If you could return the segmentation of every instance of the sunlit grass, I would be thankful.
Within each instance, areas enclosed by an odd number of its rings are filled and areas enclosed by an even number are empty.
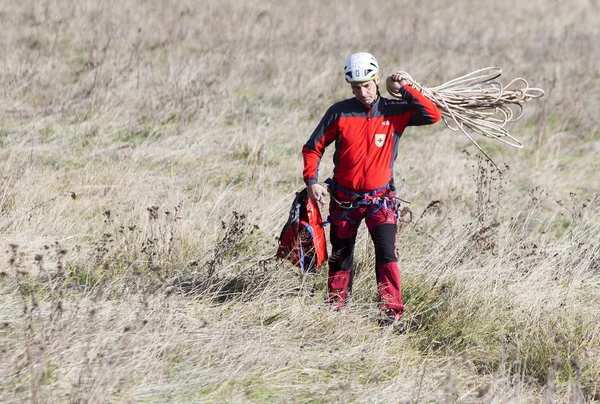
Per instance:
[[[115,401],[186,402],[575,402],[599,400],[600,244],[597,115],[600,56],[593,46],[598,27],[597,6],[587,2],[506,2],[473,8],[470,3],[381,4],[232,2],[75,2],[61,1],[8,3],[0,13],[3,30],[0,77],[0,346],[0,402],[111,402]],[[499,176],[463,136],[440,125],[408,129],[402,138],[394,175],[399,194],[407,201],[397,239],[406,311],[402,333],[380,329],[372,244],[363,225],[357,242],[355,283],[350,310],[335,312],[324,302],[327,266],[315,275],[303,277],[286,262],[274,260],[277,239],[295,192],[303,186],[301,148],[329,104],[351,95],[340,73],[343,60],[354,51],[370,51],[378,57],[384,74],[400,68],[430,87],[478,68],[499,64],[509,78],[523,76],[548,94],[538,102],[527,104],[525,117],[510,129],[526,146],[520,151],[483,140],[484,148],[505,171]],[[325,179],[332,171],[332,149],[322,159],[320,178]]]

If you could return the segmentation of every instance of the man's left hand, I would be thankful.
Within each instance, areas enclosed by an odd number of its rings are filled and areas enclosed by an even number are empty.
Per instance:
[[[408,82],[401,74],[397,73],[393,73],[388,77],[386,82],[387,86],[390,90],[394,92],[398,92],[400,88],[407,84],[408,84]]]

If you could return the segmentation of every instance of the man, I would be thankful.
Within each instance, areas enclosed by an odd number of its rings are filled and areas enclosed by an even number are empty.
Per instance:
[[[376,259],[376,276],[382,309],[389,321],[400,319],[404,310],[400,288],[400,273],[396,257],[397,202],[393,180],[393,164],[397,155],[398,141],[406,127],[437,123],[441,117],[440,111],[433,103],[414,88],[399,74],[392,74],[387,79],[387,84],[390,89],[401,93],[403,100],[382,98],[379,91],[379,67],[375,58],[369,53],[356,53],[347,58],[344,69],[345,79],[350,84],[354,97],[336,103],[328,109],[302,150],[304,162],[303,178],[307,185],[309,197],[323,204],[328,193],[325,187],[318,183],[318,167],[325,148],[335,142],[333,178],[327,180],[331,197],[330,206],[330,240],[333,248],[329,261],[328,300],[339,309],[344,307],[351,292],[353,276],[353,256],[356,237],[359,224],[364,218],[374,244]]]

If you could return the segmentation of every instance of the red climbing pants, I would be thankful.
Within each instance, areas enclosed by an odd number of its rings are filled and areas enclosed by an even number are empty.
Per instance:
[[[394,207],[383,206],[375,204],[368,204],[356,207],[345,212],[336,201],[332,199],[330,205],[330,216],[331,220],[330,239],[332,246],[332,252],[329,259],[328,300],[338,308],[343,308],[350,297],[354,273],[353,260],[354,250],[357,232],[360,222],[365,221],[375,248],[376,264],[375,270],[382,311],[392,311],[396,317],[400,317],[404,310],[400,287],[400,271],[397,263],[396,246],[397,215]],[[342,202],[349,199],[344,194],[336,192],[336,199]]]

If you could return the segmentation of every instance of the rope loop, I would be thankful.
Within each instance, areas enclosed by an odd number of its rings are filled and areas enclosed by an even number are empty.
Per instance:
[[[473,137],[474,134],[497,140],[509,146],[517,148],[523,148],[523,144],[509,133],[505,127],[507,123],[516,121],[523,116],[523,103],[545,96],[544,89],[531,87],[524,78],[515,78],[504,86],[495,80],[501,76],[503,70],[498,67],[486,67],[449,81],[437,87],[428,88],[416,81],[406,72],[401,71],[397,72],[415,88],[428,98],[440,109],[444,123],[450,130],[462,132],[497,169],[502,171],[485,152]],[[392,89],[386,84],[388,93],[395,98],[402,98],[400,92]]]

